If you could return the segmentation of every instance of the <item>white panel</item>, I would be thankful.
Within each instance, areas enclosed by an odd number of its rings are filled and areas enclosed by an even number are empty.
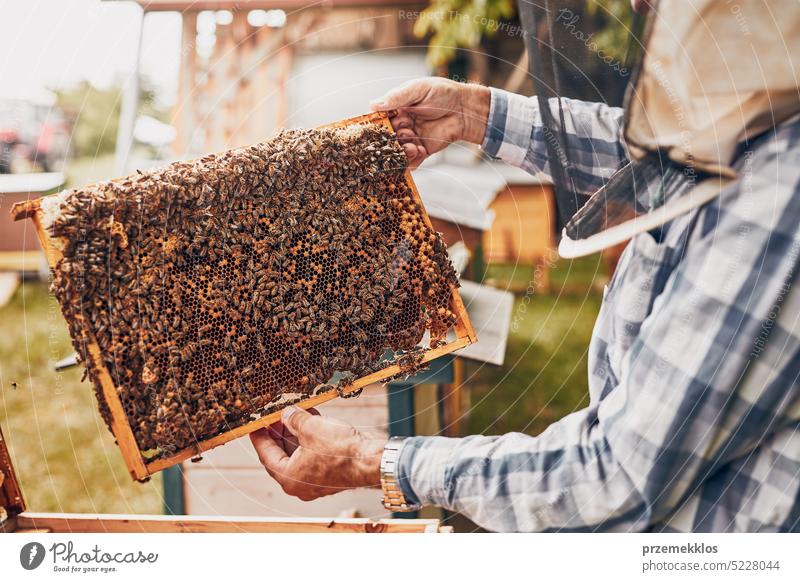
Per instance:
[[[59,172],[53,172],[49,173],[8,174],[0,175],[0,193],[23,193],[42,194],[62,187],[65,182],[64,174]]]
[[[461,166],[445,163],[426,163],[414,172],[414,179],[426,209],[431,217],[483,231],[490,229],[494,220],[494,212],[488,208],[502,188],[506,186],[506,180],[485,164],[470,166]]]
[[[470,281],[462,280],[460,293],[479,341],[457,352],[458,356],[496,365],[502,365],[504,360],[513,307],[514,297],[512,293],[475,283]]]
[[[348,53],[340,52],[298,56],[295,60],[288,86],[289,117],[287,123],[288,127],[313,127],[369,112],[369,102],[381,96],[387,91],[409,80],[428,75],[424,49],[405,49],[401,51],[378,51],[363,53]]]
[[[363,489],[346,491],[310,502],[304,502],[285,494],[277,483],[264,470],[244,469],[229,469],[223,472],[207,470],[192,471],[185,483],[186,506],[187,514],[200,515],[299,517],[335,517],[341,513],[356,510],[360,516],[375,518],[390,517],[381,504],[381,492],[377,489]]]

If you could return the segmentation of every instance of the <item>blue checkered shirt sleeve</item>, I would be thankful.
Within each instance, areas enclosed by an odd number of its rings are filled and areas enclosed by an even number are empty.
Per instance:
[[[584,194],[591,194],[601,187],[614,171],[628,160],[627,154],[620,132],[623,110],[600,103],[591,103],[561,98],[566,130],[566,146],[571,164],[569,174],[577,190]],[[546,141],[537,99],[533,97],[525,97],[493,88],[490,109],[489,120],[482,148],[488,155],[520,168],[545,181],[551,180]],[[559,120],[558,99],[551,99],[549,103],[554,117]]]
[[[496,531],[659,531],[798,530],[800,523],[800,295],[792,284],[800,253],[800,122],[754,144],[749,155],[741,157],[737,168],[745,177],[725,189],[718,199],[666,225],[662,239],[645,232],[631,241],[606,291],[589,352],[590,405],[559,420],[537,437],[516,433],[461,438],[415,437],[407,440],[398,461],[398,480],[409,501],[438,505],[464,514],[480,525]],[[491,154],[536,173],[548,174],[545,150],[540,137],[535,102],[495,91],[485,148]],[[574,145],[587,189],[603,181],[624,157],[624,145],[614,141],[620,112],[574,101],[568,107]]]

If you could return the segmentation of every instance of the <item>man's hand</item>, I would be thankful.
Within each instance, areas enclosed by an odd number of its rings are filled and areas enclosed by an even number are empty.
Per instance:
[[[450,143],[461,140],[479,144],[483,141],[491,100],[490,89],[479,85],[460,83],[442,78],[433,77],[411,81],[404,84],[371,103],[373,111],[395,111],[390,120],[413,169],[430,155],[445,148]]]
[[[316,411],[308,412],[295,406],[283,410],[282,421],[250,434],[250,438],[262,463],[268,472],[282,487],[285,492],[304,501],[308,501],[344,490],[360,487],[380,487],[380,462],[386,438],[368,436],[349,425],[324,418]]]

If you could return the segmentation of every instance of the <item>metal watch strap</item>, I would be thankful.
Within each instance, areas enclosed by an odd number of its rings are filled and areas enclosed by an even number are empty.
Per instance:
[[[397,480],[397,463],[402,449],[408,437],[391,437],[385,445],[380,464],[381,484],[383,495],[383,503],[385,508],[394,512],[400,512],[415,511],[421,507],[417,504],[409,504],[406,500]]]

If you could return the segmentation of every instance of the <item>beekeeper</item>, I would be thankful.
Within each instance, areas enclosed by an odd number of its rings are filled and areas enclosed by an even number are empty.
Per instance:
[[[800,260],[800,102],[797,77],[800,54],[800,9],[795,1],[742,2],[733,11],[729,2],[706,0],[662,0],[652,15],[643,63],[623,110],[595,103],[561,99],[572,183],[581,194],[594,194],[565,227],[561,253],[573,257],[631,238],[606,290],[589,349],[589,406],[557,421],[538,437],[515,433],[499,436],[380,438],[294,407],[285,412],[282,424],[251,435],[265,469],[290,493],[305,501],[354,487],[382,488],[385,507],[397,512],[434,504],[461,513],[490,530],[514,531],[800,531],[800,295],[793,286]],[[395,111],[392,122],[413,166],[458,139],[479,144],[487,154],[538,175],[552,176],[542,117],[537,99],[442,79],[423,79],[400,86],[373,104],[375,109]]]

